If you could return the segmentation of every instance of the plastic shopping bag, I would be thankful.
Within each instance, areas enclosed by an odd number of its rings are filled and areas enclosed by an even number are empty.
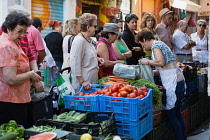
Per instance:
[[[139,77],[142,78],[149,80],[152,82],[154,82],[154,74],[152,68],[151,69],[150,65],[146,65],[140,64],[139,67],[140,70]]]
[[[119,77],[131,79],[135,79],[139,74],[139,66],[137,65],[129,65],[118,63],[116,64],[115,64],[113,72],[113,74]]]
[[[72,79],[70,71],[70,67],[63,69],[60,74],[58,78],[55,82],[59,91],[58,105],[61,106],[65,105],[64,104],[63,97],[63,95],[71,95],[75,94],[74,88],[73,88],[71,84],[72,84]],[[62,73],[66,70],[68,70],[68,73]]]

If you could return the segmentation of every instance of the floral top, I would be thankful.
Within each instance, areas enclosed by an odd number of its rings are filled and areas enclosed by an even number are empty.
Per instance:
[[[154,41],[151,48],[152,52],[154,55],[155,58],[154,49],[155,48],[157,48],[161,50],[164,57],[165,63],[167,64],[171,62],[172,61],[176,60],[176,58],[174,54],[171,50],[164,42],[160,41],[155,41],[154,39]]]
[[[6,33],[3,33],[0,38],[0,43],[1,41],[0,48],[0,101],[4,102],[19,103],[26,103],[31,101],[30,94],[30,80],[28,80],[24,82],[17,85],[11,86],[9,85],[4,81],[2,68],[5,67],[10,67],[14,66],[17,67],[17,74],[19,74],[27,72],[30,70],[29,67],[29,60],[19,45],[15,44]]]

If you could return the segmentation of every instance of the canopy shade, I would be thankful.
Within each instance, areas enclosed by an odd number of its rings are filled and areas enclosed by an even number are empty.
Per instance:
[[[170,6],[172,6],[172,7],[181,9],[189,11],[198,12],[199,12],[199,11],[201,7],[201,6],[189,0],[169,0]]]

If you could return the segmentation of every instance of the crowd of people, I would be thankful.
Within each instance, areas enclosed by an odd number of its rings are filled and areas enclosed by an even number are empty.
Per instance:
[[[161,23],[157,24],[156,17],[151,13],[145,13],[138,24],[139,19],[136,14],[127,14],[124,20],[118,19],[111,20],[111,23],[105,23],[103,27],[97,27],[98,19],[96,15],[89,13],[85,13],[78,18],[73,18],[66,21],[63,27],[62,22],[55,20],[49,21],[48,25],[53,31],[44,37],[44,40],[41,36],[42,26],[42,21],[38,18],[29,19],[30,12],[21,7],[21,9],[10,8],[10,11],[1,27],[2,33],[0,37],[0,96],[0,124],[7,122],[13,118],[20,124],[27,126],[27,114],[28,104],[31,100],[30,95],[30,88],[31,84],[35,87],[37,92],[42,91],[44,86],[38,69],[40,64],[49,66],[51,75],[53,80],[52,86],[55,86],[55,81],[59,75],[58,71],[67,67],[71,67],[72,81],[72,85],[76,92],[83,86],[87,89],[91,89],[91,84],[95,84],[99,78],[112,75],[114,66],[118,63],[130,65],[135,65],[142,64],[155,66],[156,69],[155,74],[159,74],[166,91],[167,102],[165,108],[167,117],[174,131],[177,140],[186,140],[186,132],[184,122],[180,110],[180,105],[181,99],[184,95],[185,91],[185,84],[182,72],[176,64],[177,61],[182,62],[189,62],[201,60],[206,64],[208,60],[208,36],[205,31],[208,23],[204,20],[198,20],[196,25],[197,31],[189,36],[186,33],[188,26],[187,21],[181,20],[177,23],[177,29],[173,32],[170,26],[173,18],[172,13],[174,13],[167,8],[162,9],[159,13],[161,19]],[[136,30],[140,27],[140,31]],[[96,37],[95,41],[92,37]]]

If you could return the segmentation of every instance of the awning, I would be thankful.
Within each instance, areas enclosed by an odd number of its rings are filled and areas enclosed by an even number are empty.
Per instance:
[[[201,6],[189,0],[169,0],[170,6],[173,6],[171,7],[182,9],[188,11],[199,12],[199,11],[201,7]]]

